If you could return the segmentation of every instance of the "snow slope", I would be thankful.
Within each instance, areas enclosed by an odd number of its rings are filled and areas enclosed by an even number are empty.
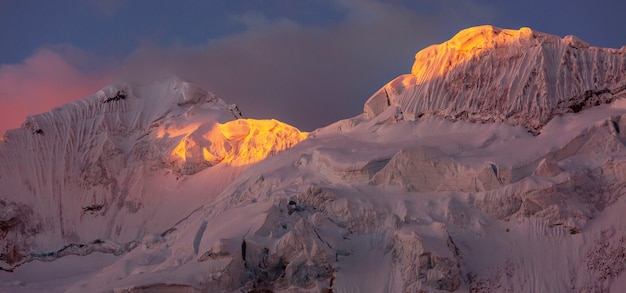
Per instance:
[[[239,110],[195,85],[172,79],[143,85],[117,84],[109,86],[90,97],[29,118],[20,129],[8,131],[0,145],[0,227],[0,257],[3,269],[34,259],[51,259],[68,254],[86,254],[95,250],[120,254],[135,246],[146,233],[160,233],[168,229],[186,215],[220,192],[248,165],[287,148],[305,138],[306,134],[275,120],[241,120]],[[199,173],[203,176],[190,176]]]
[[[192,204],[197,208],[176,215],[179,221],[162,230],[144,231],[133,244],[117,253],[105,249],[83,256],[67,256],[48,262],[33,260],[15,268],[14,272],[0,272],[0,289],[13,292],[53,291],[64,292],[303,292],[621,292],[626,284],[626,218],[622,212],[626,207],[626,102],[617,91],[608,100],[581,106],[580,111],[558,111],[558,97],[550,95],[533,102],[525,96],[510,96],[541,110],[527,112],[524,120],[478,119],[468,116],[429,115],[413,116],[401,99],[426,105],[421,96],[399,95],[377,105],[379,92],[367,101],[364,114],[319,129],[305,136],[294,131],[294,143],[280,144],[287,139],[280,135],[276,141],[236,147],[244,154],[271,144],[288,148],[260,161],[258,156],[244,156],[249,163],[242,165],[235,158],[189,132],[160,154],[170,154],[171,161],[160,160],[155,172],[169,173],[149,182],[151,192],[140,192],[148,202],[148,195],[163,189],[163,198],[174,193],[187,201],[193,189],[204,201]],[[532,46],[525,28],[516,33],[485,26],[461,32],[457,37],[483,31],[506,33],[507,42],[495,42],[506,52]],[[212,142],[235,137],[250,126],[223,123],[201,131]],[[175,135],[188,124],[181,122],[170,128],[161,122],[147,137],[154,141]],[[458,48],[489,55],[478,49],[492,45],[488,38],[478,38]],[[494,97],[486,95],[478,113],[491,117],[499,115],[491,103]],[[217,190],[207,189],[223,179],[222,171],[244,166]],[[480,87],[464,89],[464,96],[479,100]],[[578,52],[583,55],[588,51],[623,53],[589,46]],[[581,84],[588,84],[594,75],[581,70]],[[234,158],[226,163],[212,165],[214,157]],[[143,215],[146,225],[159,220],[159,216]],[[531,87],[554,86],[549,78]],[[553,36],[532,32],[542,38],[566,42]],[[553,51],[545,50],[545,58],[561,58]],[[88,247],[111,245],[106,238],[103,243],[91,243]],[[581,67],[597,66],[584,59]],[[205,162],[197,160],[199,145]],[[184,176],[182,185],[172,176]],[[179,165],[183,156],[190,167]],[[615,84],[607,82],[600,85],[613,88]],[[584,44],[572,37],[564,40]],[[201,164],[213,166],[197,171]],[[13,230],[12,238],[23,235]],[[414,91],[410,83],[405,92]]]

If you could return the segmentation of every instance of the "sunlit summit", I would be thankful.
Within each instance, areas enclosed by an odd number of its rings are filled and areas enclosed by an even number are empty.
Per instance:
[[[86,98],[28,118],[20,128],[7,131],[0,144],[0,291],[19,292],[548,292],[620,292],[626,283],[624,271],[626,235],[626,198],[626,48],[611,49],[592,46],[573,36],[560,37],[526,28],[515,30],[481,26],[462,30],[450,40],[418,51],[411,72],[397,77],[363,100],[363,112],[307,133],[278,120],[246,119],[243,110],[196,85],[174,78],[143,82],[116,82]]]

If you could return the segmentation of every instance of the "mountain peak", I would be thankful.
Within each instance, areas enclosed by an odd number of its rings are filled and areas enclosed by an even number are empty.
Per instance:
[[[461,30],[449,40],[441,44],[431,46],[417,53],[415,57],[415,62],[412,69],[412,74],[416,76],[428,76],[425,71],[429,60],[445,52],[453,53],[454,57],[449,67],[453,67],[460,64],[471,60],[482,54],[490,54],[487,52],[499,49],[509,50],[513,48],[521,49],[544,45],[555,45],[559,44],[566,45],[577,48],[586,48],[590,45],[576,37],[571,35],[561,38],[555,35],[539,32],[527,27],[523,27],[518,30],[504,29],[489,25],[482,25]]]
[[[49,112],[28,117],[21,128],[8,131],[0,145],[0,213],[0,229],[0,244],[0,269],[43,257],[54,257],[60,248],[79,243],[94,243],[101,246],[100,239],[109,239],[116,243],[131,243],[150,233],[160,233],[176,223],[181,215],[188,214],[205,200],[220,193],[239,174],[256,163],[291,147],[307,137],[307,133],[275,120],[242,119],[238,109],[197,85],[173,78],[139,84],[118,82],[105,87],[91,96],[56,108]],[[185,195],[185,200],[178,199],[161,186],[175,186],[177,191]],[[197,187],[203,175],[215,181],[201,188]],[[200,177],[191,176],[202,172]]]
[[[626,83],[626,50],[593,48],[573,37],[560,38],[526,29],[512,31],[486,26],[462,31],[450,41],[424,49],[415,60],[421,71],[397,77],[366,102],[364,115],[338,122],[309,135],[276,120],[239,119],[239,110],[199,87],[176,79],[143,84],[127,83],[113,84],[90,97],[29,118],[22,128],[11,132],[0,145],[0,292],[236,292],[491,292],[507,288],[514,292],[618,292],[626,283],[626,217],[621,216],[626,208],[626,101]],[[543,133],[534,137],[523,128],[519,124]],[[610,106],[584,109],[615,100]],[[474,123],[466,121],[502,121],[506,123]],[[405,118],[421,121],[394,123]]]
[[[429,46],[416,54],[411,74],[402,75],[386,85],[366,102],[364,110],[367,118],[375,117],[391,106],[398,106],[406,119],[414,119],[424,116],[438,116],[454,120],[460,119],[488,122],[501,121],[527,127],[531,132],[538,133],[554,116],[569,112],[577,112],[583,109],[612,101],[626,94],[626,50],[593,47],[574,36],[559,37],[525,28],[512,30],[486,25],[462,30],[451,39],[441,44]]]
[[[460,51],[469,51],[479,49],[486,49],[518,42],[533,40],[534,31],[528,27],[524,27],[517,30],[504,29],[488,25],[473,27],[461,30],[452,38],[444,43],[445,46],[449,48],[453,48]],[[550,36],[546,34],[540,34],[543,36]]]

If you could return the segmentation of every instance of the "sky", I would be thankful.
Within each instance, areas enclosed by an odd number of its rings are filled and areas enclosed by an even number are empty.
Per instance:
[[[176,1],[136,0],[0,0],[0,133],[20,126],[27,116],[45,112],[57,106],[91,95],[106,85],[118,81],[142,82],[174,76],[199,85],[230,103],[236,103],[246,118],[274,118],[308,131],[360,114],[364,103],[374,92],[398,75],[409,73],[416,53],[429,45],[444,42],[461,29],[485,24],[514,29],[525,27],[561,36],[574,35],[595,46],[619,48],[626,44],[626,0],[517,1],[479,0],[184,0]]]

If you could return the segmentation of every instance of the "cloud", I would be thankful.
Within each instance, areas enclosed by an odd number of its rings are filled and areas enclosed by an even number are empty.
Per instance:
[[[40,49],[20,64],[0,66],[0,110],[0,135],[6,130],[19,127],[28,115],[46,112],[56,106],[73,101],[91,94],[101,87],[113,80],[110,72],[100,73],[81,71],[80,67],[92,67],[93,59],[89,54],[72,47],[56,47],[60,52],[50,49]]]
[[[171,48],[143,47],[131,57],[125,69],[128,78],[145,78],[157,73],[163,75],[174,74],[183,79],[198,83],[229,102],[237,103],[245,116],[260,118],[276,118],[305,130],[310,130],[361,113],[363,104],[369,95],[396,76],[410,71],[415,53],[420,49],[432,43],[436,36],[441,34],[442,20],[398,5],[385,4],[377,1],[337,1],[334,8],[345,11],[345,19],[334,25],[324,27],[304,26],[292,21],[281,19],[270,20],[260,12],[251,12],[235,18],[249,27],[242,33],[211,42],[200,48]]]

